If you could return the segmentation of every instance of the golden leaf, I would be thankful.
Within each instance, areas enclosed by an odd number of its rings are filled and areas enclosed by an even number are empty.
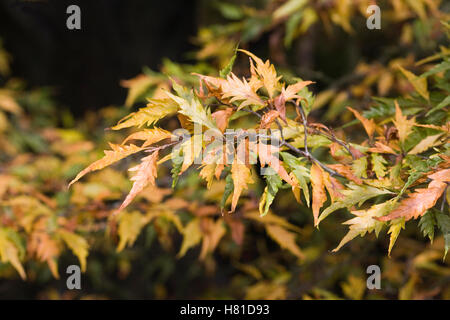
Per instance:
[[[102,169],[130,155],[138,152],[144,149],[132,144],[123,146],[110,143],[111,150],[105,150],[105,156],[102,158],[96,161],[83,170],[69,183],[69,187],[74,183],[80,179],[85,175],[90,172]]]
[[[137,171],[136,175],[131,178],[131,181],[134,181],[132,188],[129,193],[120,207],[115,213],[119,212],[129,205],[131,202],[148,184],[155,185],[155,179],[157,175],[157,160],[159,153],[158,149],[150,155],[141,159],[141,163],[134,167],[129,169],[129,171]]]
[[[317,164],[313,163],[311,167],[310,175],[311,179],[312,190],[313,196],[312,202],[312,206],[314,221],[314,225],[317,226],[318,224],[318,220],[320,209],[323,205],[327,198],[325,191],[325,187],[323,179],[323,170]]]
[[[81,269],[84,273],[86,269],[86,259],[88,255],[88,250],[89,246],[86,240],[80,236],[74,233],[64,229],[58,229],[57,233],[59,234],[66,244],[77,257],[80,263]]]

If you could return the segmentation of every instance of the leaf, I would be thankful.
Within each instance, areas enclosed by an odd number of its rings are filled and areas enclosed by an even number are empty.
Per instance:
[[[229,119],[233,112],[233,108],[228,108],[224,110],[220,110],[216,111],[211,115],[220,131],[223,133],[228,126],[228,123]]]
[[[437,105],[427,112],[426,116],[428,117],[431,114],[450,105],[450,95],[449,95]]]
[[[182,154],[181,149],[174,148],[172,152],[172,160],[173,166],[171,170],[172,178],[172,188],[176,188],[175,187],[178,181],[179,176],[181,173],[181,169],[184,161],[184,157]]]
[[[415,118],[413,117],[412,119],[408,120],[406,116],[403,116],[402,112],[396,100],[395,102],[395,106],[396,110],[394,123],[398,131],[399,137],[401,142],[404,143],[406,139],[412,132],[412,130],[415,125]]]
[[[300,11],[300,10],[303,6],[307,4],[307,0],[288,0],[275,10],[272,15],[274,20],[276,20],[291,16],[293,14],[296,12]]]
[[[203,235],[203,239],[201,251],[199,259],[204,260],[207,254],[213,252],[216,248],[222,238],[226,233],[226,229],[222,219],[219,219],[214,223],[212,219],[205,219],[202,221],[207,222],[202,224]]]
[[[435,135],[429,136],[428,136],[422,140],[412,149],[407,153],[410,154],[418,154],[423,152],[436,145],[437,144],[439,144],[438,140],[443,134],[443,133]]]
[[[171,133],[163,129],[159,128],[153,128],[151,129],[147,129],[140,131],[134,133],[127,137],[122,143],[122,144],[126,144],[129,140],[143,140],[145,141],[143,145],[142,144],[142,148],[144,148],[165,139],[168,139],[172,137]]]
[[[304,259],[304,255],[296,243],[295,238],[296,234],[292,232],[288,231],[281,226],[272,224],[265,225],[267,232],[271,238],[279,244],[282,248],[286,249],[296,256],[300,259]]]
[[[328,167],[334,170],[351,181],[352,181],[360,185],[361,183],[362,185],[362,180],[352,173],[352,168],[346,165],[342,164],[330,164],[332,165],[328,165]]]
[[[189,222],[184,229],[183,234],[183,240],[182,245],[180,251],[177,256],[179,258],[183,257],[190,248],[196,245],[200,242],[202,238],[202,234],[199,222],[201,221],[197,218],[195,218]]]
[[[279,148],[274,146],[262,143],[258,143],[257,147],[258,149],[258,153],[260,161],[261,167],[263,167],[267,164],[278,173],[280,177],[292,186],[297,186],[292,180],[286,170],[283,166],[283,162],[277,157],[272,154],[279,152]]]
[[[237,156],[232,164],[231,172],[233,181],[234,188],[233,193],[231,208],[231,212],[234,212],[237,205],[238,200],[243,190],[247,189],[249,184],[254,183],[252,178],[250,169],[244,163],[240,163],[240,159],[239,161]]]
[[[368,165],[367,157],[362,157],[355,160],[353,160],[352,166],[352,170],[356,177],[357,176],[359,178],[367,178],[367,163]]]
[[[400,234],[401,230],[405,228],[405,220],[403,219],[399,219],[398,221],[392,222],[392,223],[388,231],[388,234],[390,234],[390,241],[388,251],[388,256],[390,256],[392,249],[397,239],[399,234]]]
[[[357,204],[360,206],[367,200],[377,196],[391,193],[390,191],[383,189],[379,189],[374,187],[363,185],[361,186],[350,183],[351,184],[347,185],[348,189],[340,190],[344,197],[339,199],[324,210],[318,220],[318,224],[330,214],[335,211],[342,208],[350,208]]]
[[[409,197],[400,202],[399,206],[387,216],[377,218],[381,221],[387,221],[399,218],[403,218],[407,221],[413,218],[416,219],[424,214],[428,209],[432,208],[443,193],[447,185],[446,182],[450,181],[450,169],[445,169],[428,176],[432,181],[427,188],[422,188],[416,189],[414,193],[410,194]]]
[[[270,110],[270,111],[264,114],[261,119],[260,126],[261,129],[265,129],[270,127],[271,125],[280,115],[279,111],[275,110]]]
[[[207,164],[205,165],[204,165],[200,172],[200,176],[207,182],[207,189],[210,189],[215,173],[216,164]]]
[[[435,226],[437,225],[436,218],[433,211],[432,210],[428,210],[421,218],[419,222],[419,225],[420,229],[424,236],[429,238],[431,242],[433,242],[435,230]]]
[[[59,279],[59,276],[57,263],[57,259],[60,253],[60,249],[58,244],[50,235],[45,232],[45,228],[44,230],[39,229],[31,233],[30,240],[27,245],[28,251],[36,255],[39,260],[47,263],[51,271],[53,276],[57,279]]]
[[[122,80],[120,83],[121,86],[129,89],[127,97],[125,102],[125,106],[131,107],[138,98],[142,95],[153,85],[157,83],[156,79],[154,79],[145,74],[141,74],[132,79],[126,80]]]
[[[225,208],[226,202],[231,194],[233,193],[234,189],[234,184],[232,176],[232,174],[228,174],[225,180],[226,182],[225,188],[224,191],[220,204],[220,206],[222,210]]]
[[[230,60],[226,67],[221,70],[220,71],[219,73],[220,77],[225,78],[228,76],[232,69],[237,56],[237,50],[235,50],[235,52],[231,59]]]
[[[325,187],[323,179],[323,170],[317,164],[313,163],[311,167],[310,174],[312,189],[313,196],[312,201],[312,207],[314,220],[314,224],[316,227],[319,223],[319,215],[320,209],[323,205],[327,199],[325,191]]]
[[[447,254],[450,247],[450,219],[449,215],[444,213],[437,210],[435,211],[436,217],[436,221],[439,228],[443,234],[444,235],[445,249],[443,260],[445,260]]]
[[[404,69],[404,68],[399,65],[398,68],[413,86],[416,91],[424,98],[429,101],[429,94],[427,86],[427,79],[418,77],[416,75],[409,71]]]
[[[22,279],[25,280],[26,278],[26,274],[24,269],[20,261],[19,256],[19,249],[8,235],[8,232],[4,228],[0,228],[0,258],[1,262],[5,263],[9,262],[17,271]]]
[[[279,84],[278,82],[281,77],[277,77],[276,71],[274,65],[270,63],[268,59],[265,63],[260,59],[253,54],[245,50],[239,49],[239,51],[243,52],[249,56],[255,61],[256,65],[256,71],[261,78],[264,86],[267,90],[270,98],[272,98]]]
[[[185,96],[185,97],[178,96],[166,91],[167,96],[169,97],[177,103],[179,107],[179,113],[184,115],[188,117],[192,122],[197,123],[208,128],[212,130],[218,130],[212,119],[210,114],[205,110],[200,100],[194,95],[193,91],[187,91],[187,89],[179,86],[175,83],[173,83],[174,90],[178,90],[177,94]]]
[[[373,135],[376,129],[376,124],[374,120],[372,119],[370,119],[370,120],[361,115],[358,111],[350,107],[347,107],[347,109],[351,111],[359,121],[361,121],[366,132],[370,139]]]
[[[376,217],[380,217],[390,212],[396,203],[393,199],[380,204],[374,205],[368,210],[355,210],[350,212],[355,216],[357,216],[343,223],[350,226],[349,231],[339,244],[333,251],[334,252],[338,251],[341,248],[347,243],[359,235],[363,236],[367,233],[374,231],[377,237],[383,226],[384,223],[373,219]]]
[[[375,173],[378,179],[379,178],[383,178],[386,174],[386,169],[385,164],[389,164],[388,163],[384,158],[384,157],[376,153],[372,153],[371,157],[372,163],[372,169]]]
[[[263,106],[264,102],[260,98],[245,79],[240,80],[238,77],[231,72],[227,77],[227,81],[222,84],[222,98],[226,99],[231,97],[230,102],[232,103],[236,101],[241,101],[238,110],[244,108],[245,106],[252,105]]]
[[[265,177],[267,184],[259,204],[259,211],[261,216],[265,216],[268,212],[269,209],[279,189],[282,185],[282,181],[278,175],[274,172],[272,173],[274,174],[266,173]]]
[[[119,122],[116,126],[112,127],[113,130],[119,130],[124,128],[133,127],[141,127],[145,125],[150,126],[157,122],[159,120],[169,115],[176,113],[178,109],[178,105],[174,101],[170,99],[153,99],[149,101],[146,107],[140,109],[136,112],[130,114],[121,120]]]
[[[74,233],[64,229],[58,229],[58,233],[66,244],[77,257],[80,263],[81,269],[84,273],[86,269],[86,259],[88,255],[88,250],[89,246],[86,240],[80,236]]]
[[[120,215],[119,222],[118,232],[120,240],[118,246],[116,250],[117,252],[121,252],[127,245],[132,246],[140,232],[145,225],[148,221],[147,218],[137,211],[134,211],[130,213],[124,212]]]
[[[105,153],[104,157],[96,161],[83,170],[69,183],[69,187],[88,173],[93,171],[100,170],[130,155],[138,152],[143,150],[143,148],[132,144],[123,146],[110,143],[110,148],[113,150],[105,150],[104,153]]]
[[[131,179],[131,181],[134,181],[132,188],[127,196],[119,208],[115,213],[119,212],[128,206],[131,202],[148,184],[155,185],[155,179],[157,175],[157,162],[159,151],[157,150],[150,155],[141,159],[141,163],[134,167],[129,169],[129,171],[136,171],[136,173]]]

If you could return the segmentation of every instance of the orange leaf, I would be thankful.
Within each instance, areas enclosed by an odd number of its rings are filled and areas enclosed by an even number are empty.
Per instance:
[[[370,138],[372,137],[376,129],[376,125],[373,119],[370,119],[370,120],[361,115],[358,111],[350,107],[347,107],[347,109],[351,111],[355,116],[363,125],[365,130]]]
[[[130,179],[135,182],[134,183],[131,190],[124,201],[119,208],[115,213],[119,212],[129,205],[129,204],[136,196],[139,193],[150,183],[151,185],[155,185],[155,179],[157,175],[157,160],[159,152],[158,149],[150,155],[142,159],[140,164],[128,170],[131,171],[137,171],[137,174]]]
[[[318,165],[314,163],[311,167],[310,173],[312,188],[313,197],[312,201],[312,205],[314,221],[314,225],[317,226],[320,209],[323,205],[327,198],[325,191],[325,187],[323,179],[323,170]]]

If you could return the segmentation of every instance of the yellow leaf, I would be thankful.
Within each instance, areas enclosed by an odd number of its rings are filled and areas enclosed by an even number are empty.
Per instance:
[[[207,189],[210,189],[215,174],[216,164],[206,164],[202,169],[200,172],[200,176],[207,182]]]
[[[401,142],[404,143],[404,142],[408,136],[412,133],[412,129],[415,125],[415,118],[413,117],[412,119],[408,120],[406,116],[403,116],[402,112],[396,100],[395,103],[396,111],[394,123],[398,131],[399,137]]]
[[[160,128],[154,128],[150,129],[147,129],[140,131],[134,133],[127,137],[122,143],[122,144],[126,144],[129,140],[143,140],[145,141],[143,145],[141,146],[144,148],[162,140],[167,139],[172,137],[172,134],[169,132]]]
[[[347,107],[347,109],[351,111],[355,116],[363,125],[365,130],[370,138],[372,137],[376,129],[376,125],[373,119],[367,119],[363,116],[356,110],[350,107]]]
[[[171,99],[153,99],[149,101],[146,107],[140,109],[136,112],[132,113],[120,120],[118,124],[111,129],[115,130],[119,130],[124,128],[133,127],[141,127],[145,125],[149,126],[153,124],[159,120],[169,115],[176,113],[178,109],[178,105]]]
[[[196,218],[195,218],[189,222],[184,229],[183,234],[183,240],[182,245],[180,251],[177,256],[179,258],[183,257],[187,251],[187,250],[196,245],[201,241],[202,237],[202,233],[199,224],[200,220]]]
[[[131,201],[135,198],[137,194],[141,192],[148,184],[155,185],[155,179],[157,175],[157,160],[159,153],[158,149],[150,155],[141,159],[141,164],[129,169],[129,171],[137,171],[136,175],[131,178],[131,181],[134,181],[132,188],[129,193],[120,207],[115,213],[119,212],[129,205]]]
[[[137,98],[138,98],[147,91],[150,87],[158,82],[158,79],[152,78],[145,74],[141,74],[132,79],[126,80],[122,80],[120,83],[122,87],[129,89],[127,97],[125,102],[125,106],[130,107],[133,105]]]
[[[267,224],[266,227],[267,232],[271,238],[279,244],[282,248],[286,249],[296,256],[300,259],[304,259],[304,256],[300,249],[296,243],[295,238],[296,237],[295,233],[288,231],[279,225]]]
[[[390,234],[390,241],[388,251],[388,256],[390,256],[392,249],[398,237],[401,230],[405,228],[405,221],[404,219],[400,219],[397,221],[392,223],[388,231],[388,234]]]
[[[325,187],[323,179],[323,170],[318,165],[314,163],[311,167],[310,175],[311,179],[313,197],[312,202],[312,206],[314,221],[314,225],[317,226],[318,224],[318,220],[320,209],[323,205],[327,198],[325,191]]]
[[[74,254],[78,257],[80,264],[82,272],[85,272],[86,268],[86,259],[88,255],[88,250],[89,246],[86,240],[80,236],[72,232],[60,228],[57,232],[61,237]]]
[[[247,189],[249,184],[254,183],[251,175],[251,171],[245,163],[241,163],[237,156],[232,163],[231,171],[234,187],[231,208],[231,212],[234,212],[237,205],[238,200],[243,190]]]
[[[9,262],[18,272],[22,279],[26,279],[26,274],[22,265],[19,258],[19,249],[15,246],[14,242],[10,240],[7,233],[4,229],[0,229],[0,260],[4,263]]]
[[[438,139],[443,135],[442,133],[436,135],[428,136],[422,140],[412,149],[407,153],[410,154],[418,154],[423,152],[436,145],[437,144],[439,144]]]
[[[118,232],[120,239],[117,249],[117,253],[118,252],[122,251],[127,245],[130,246],[135,242],[141,230],[145,225],[148,221],[148,219],[140,213],[136,211],[132,212],[133,213],[124,212],[120,215],[119,222]]]
[[[128,156],[144,149],[132,144],[123,146],[110,143],[111,150],[105,150],[105,155],[103,158],[96,161],[83,170],[69,183],[69,187],[74,183],[83,177],[83,176],[92,171],[100,170]]]
[[[264,86],[267,90],[270,98],[272,98],[279,85],[279,79],[282,77],[277,77],[276,71],[274,65],[270,63],[268,59],[265,63],[262,60],[250,52],[240,49],[239,51],[243,52],[251,57],[256,63],[256,71],[261,78]]]
[[[427,86],[427,79],[418,77],[416,75],[409,71],[398,65],[398,67],[403,74],[413,86],[416,91],[424,98],[429,101],[429,94]]]
[[[227,81],[222,84],[222,98],[231,98],[229,102],[242,101],[238,109],[240,109],[248,105],[254,105],[263,106],[264,102],[260,98],[245,79],[240,80],[237,76],[231,73],[227,77]]]

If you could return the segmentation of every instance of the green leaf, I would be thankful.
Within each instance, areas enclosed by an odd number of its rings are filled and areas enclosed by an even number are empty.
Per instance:
[[[420,229],[424,236],[429,238],[432,243],[434,239],[435,226],[437,224],[435,215],[433,211],[433,210],[428,210],[421,218],[419,224]]]
[[[228,174],[225,181],[226,181],[226,183],[222,199],[221,198],[220,206],[222,210],[225,208],[226,201],[233,192],[234,190],[234,183],[232,178],[232,174]]]
[[[172,156],[173,166],[171,170],[172,177],[173,179],[172,184],[172,188],[175,188],[176,184],[177,184],[180,172],[183,164],[184,158],[181,152],[181,149],[175,151],[175,148]]]
[[[259,207],[260,215],[265,216],[268,212],[270,206],[274,200],[275,197],[283,183],[279,176],[271,167],[266,170],[268,171],[265,177],[267,184],[264,191]]]
[[[234,54],[230,60],[226,67],[221,70],[220,71],[219,76],[223,78],[226,78],[232,70],[233,66],[237,56],[237,51],[238,47],[237,46]]]
[[[427,112],[426,116],[428,116],[432,113],[439,110],[444,108],[450,105],[450,95],[449,95],[437,105],[431,109],[431,110]]]
[[[450,247],[450,217],[449,215],[437,210],[434,210],[436,217],[437,224],[439,228],[443,234],[445,243],[445,251],[443,259],[445,260],[445,258]]]

